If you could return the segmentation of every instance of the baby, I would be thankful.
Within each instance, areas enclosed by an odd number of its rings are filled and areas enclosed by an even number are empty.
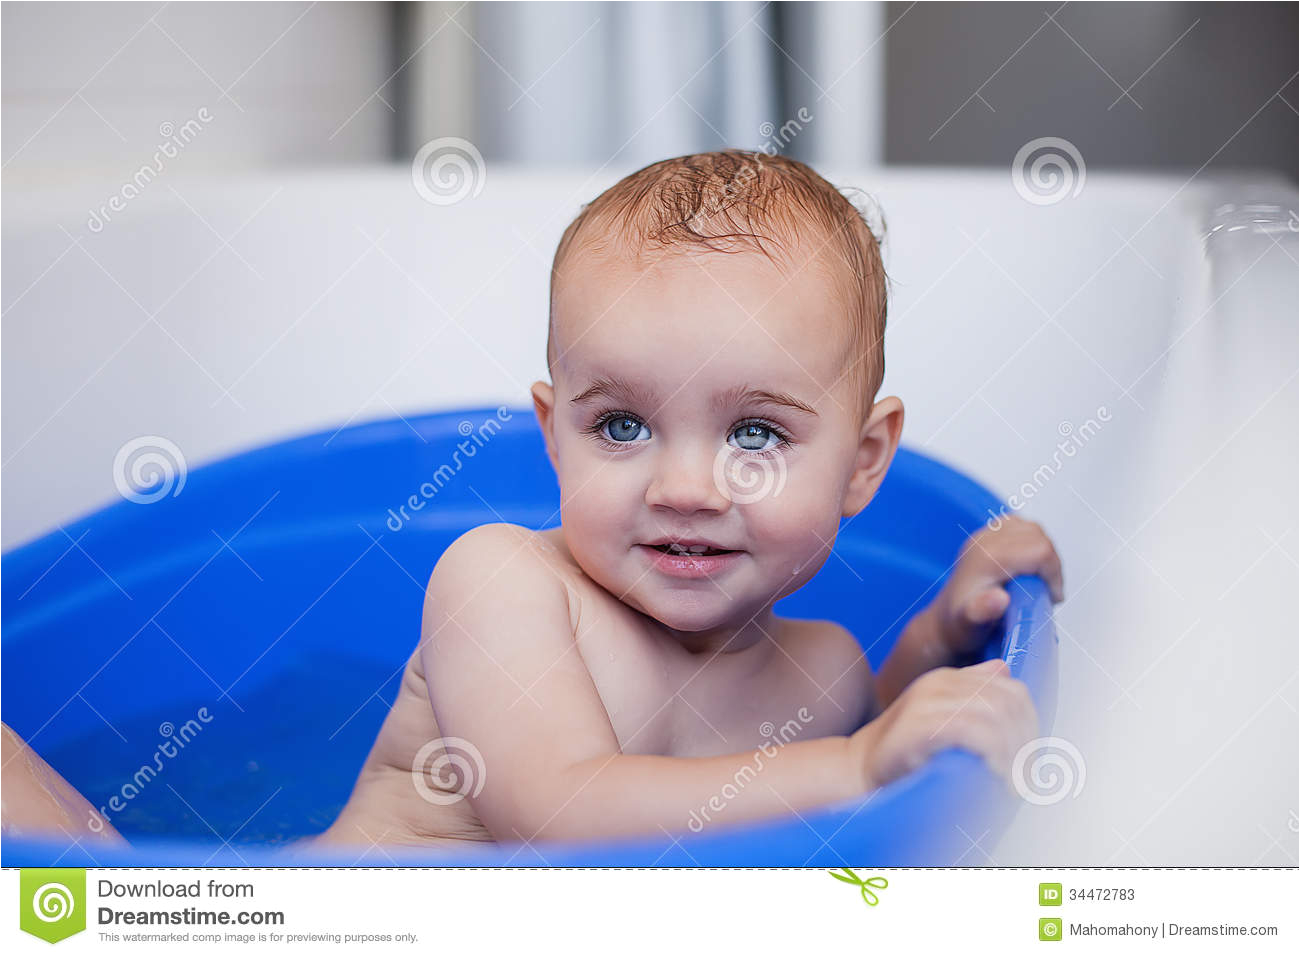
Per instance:
[[[535,410],[561,491],[561,526],[540,532],[504,523],[477,527],[456,540],[438,561],[427,588],[422,639],[349,802],[320,842],[426,845],[583,839],[683,831],[765,743],[771,727],[796,728],[716,818],[731,823],[789,813],[868,792],[914,769],[936,750],[964,747],[1005,777],[1019,746],[1038,732],[1029,694],[1000,661],[951,668],[981,647],[1010,600],[1003,586],[1014,574],[1040,574],[1061,601],[1062,573],[1053,546],[1038,526],[1015,518],[971,538],[936,599],[909,622],[879,673],[874,675],[855,636],[834,622],[778,619],[772,604],[807,583],[829,557],[841,518],[859,514],[880,487],[899,442],[904,412],[898,397],[875,398],[884,374],[885,277],[875,236],[853,204],[806,165],[779,156],[728,150],[664,160],[628,176],[585,207],[561,238],[552,270],[547,381],[531,386]]]
[[[693,830],[724,784],[754,775],[710,820],[729,824],[799,811],[871,791],[911,771],[937,750],[963,747],[1007,777],[1015,752],[1038,731],[1028,691],[998,660],[964,668],[1009,604],[1005,583],[1018,574],[1041,574],[1057,602],[1063,597],[1060,562],[1041,528],[1013,517],[969,539],[936,599],[908,622],[878,674],[873,674],[856,637],[832,621],[779,619],[772,604],[807,583],[828,559],[842,518],[859,514],[878,491],[899,443],[904,411],[898,397],[875,398],[884,374],[885,277],[875,236],[852,202],[807,166],[779,156],[728,150],[665,160],[634,173],[588,204],[562,236],[552,271],[548,365],[551,381],[534,383],[531,396],[561,492],[561,526],[540,532],[504,523],[475,527],[442,554],[427,586],[421,642],[406,666],[399,693],[343,811],[329,830],[306,844],[438,846],[602,838]],[[33,776],[20,802],[6,779],[6,816],[19,803],[68,829],[90,807],[60,779],[42,790]],[[6,763],[26,745],[5,737]],[[774,726],[783,729],[779,749],[769,743]],[[759,747],[767,757],[755,773],[752,758]],[[872,601],[870,582],[854,600]]]

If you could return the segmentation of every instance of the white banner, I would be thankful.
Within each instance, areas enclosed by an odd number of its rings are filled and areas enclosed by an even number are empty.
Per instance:
[[[246,952],[306,953],[352,947],[391,953],[527,953],[544,944],[572,951],[628,954],[727,953],[760,954],[857,953],[888,945],[960,948],[963,953],[1054,953],[1040,947],[1099,948],[1115,953],[1156,948],[1190,952],[1294,953],[1300,870],[1223,870],[675,870],[255,870],[135,870],[7,869],[3,876],[16,910],[8,922],[6,953],[47,953],[52,940],[62,952],[181,953],[229,948]]]

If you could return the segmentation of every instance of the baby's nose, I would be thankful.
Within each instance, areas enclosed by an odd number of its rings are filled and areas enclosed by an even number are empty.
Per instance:
[[[703,510],[725,512],[731,503],[718,481],[715,468],[716,450],[678,448],[674,450],[667,450],[658,457],[645,497],[646,505],[670,508],[678,512],[687,513]]]

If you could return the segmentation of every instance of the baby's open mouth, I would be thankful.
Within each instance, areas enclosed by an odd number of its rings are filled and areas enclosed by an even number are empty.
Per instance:
[[[667,543],[658,545],[648,545],[650,547],[667,554],[689,556],[729,554],[736,550],[718,548],[701,544],[694,545],[690,544]]]

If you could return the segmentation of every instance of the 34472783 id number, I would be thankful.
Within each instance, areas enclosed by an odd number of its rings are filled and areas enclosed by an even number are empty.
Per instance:
[[[1087,900],[1103,901],[1120,900],[1135,900],[1135,888],[1071,888],[1068,896],[1070,901]]]

